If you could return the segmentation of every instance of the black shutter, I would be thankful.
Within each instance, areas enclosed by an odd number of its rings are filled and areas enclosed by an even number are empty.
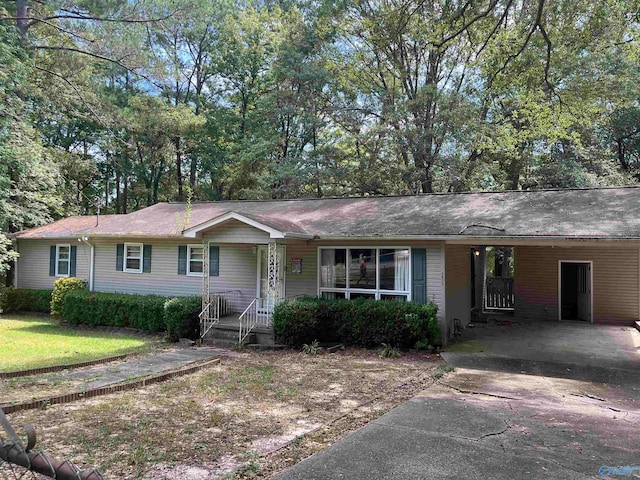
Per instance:
[[[119,271],[123,271],[124,253],[124,244],[117,244],[116,259],[116,270]]]
[[[426,249],[417,248],[419,249],[412,249],[412,301],[416,303],[427,304],[426,278]]]
[[[144,245],[143,248],[143,272],[146,273],[150,273],[151,271],[151,263],[152,249],[152,245]]]
[[[55,276],[56,262],[56,247],[57,246],[54,245],[50,246],[50,259],[49,272],[49,276]]]
[[[219,276],[219,246],[209,246],[209,276]]]
[[[180,245],[178,248],[178,275],[186,275],[187,269],[187,245]]]
[[[71,246],[70,249],[70,257],[69,272],[69,276],[71,277],[75,277],[76,275],[77,246]]]

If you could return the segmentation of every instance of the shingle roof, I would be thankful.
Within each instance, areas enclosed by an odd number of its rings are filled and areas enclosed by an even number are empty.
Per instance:
[[[441,194],[408,196],[279,200],[275,201],[234,201],[193,203],[188,221],[185,226],[186,203],[162,203],[125,215],[101,216],[99,226],[94,226],[96,217],[73,217],[17,234],[17,238],[46,238],[64,235],[161,237],[180,236],[184,229],[194,227],[231,212],[241,215],[287,234],[303,234],[319,238],[416,237],[442,238],[463,237],[543,237],[640,239],[640,188],[635,187]]]

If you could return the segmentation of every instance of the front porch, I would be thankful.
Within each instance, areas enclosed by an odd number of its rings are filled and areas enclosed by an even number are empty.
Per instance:
[[[274,345],[274,338],[271,318],[274,307],[284,299],[284,283],[285,257],[284,246],[271,242],[266,245],[254,245],[252,249],[256,256],[255,272],[256,284],[254,297],[247,296],[247,292],[252,292],[250,286],[241,289],[218,291],[213,286],[209,275],[203,276],[202,309],[200,316],[200,340],[226,345],[255,343],[263,345]],[[209,271],[210,253],[212,248],[204,248],[203,271]],[[219,262],[219,258],[212,260]]]

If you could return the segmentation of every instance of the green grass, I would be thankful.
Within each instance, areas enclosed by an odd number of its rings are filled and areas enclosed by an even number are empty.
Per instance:
[[[12,371],[82,362],[129,353],[147,351],[158,340],[154,337],[149,338],[132,335],[124,335],[84,330],[80,331],[59,327],[56,320],[44,315],[22,314],[0,315],[0,372]]]

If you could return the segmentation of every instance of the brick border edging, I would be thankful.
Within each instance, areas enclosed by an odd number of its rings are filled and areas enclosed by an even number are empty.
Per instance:
[[[211,365],[220,363],[220,358],[218,357],[199,364],[168,371],[158,375],[145,378],[127,383],[96,388],[81,392],[77,392],[50,397],[9,405],[0,405],[0,408],[7,414],[59,404],[63,404],[68,403],[86,398],[91,398],[110,394],[114,393],[127,391],[165,381],[170,379],[190,374],[205,368]]]
[[[58,365],[10,372],[0,372],[0,379],[14,378],[38,374],[55,372],[70,369],[79,368],[96,365],[107,363],[124,359],[128,357],[140,354],[142,352],[133,352],[131,353],[125,354],[88,361],[62,365]]]

